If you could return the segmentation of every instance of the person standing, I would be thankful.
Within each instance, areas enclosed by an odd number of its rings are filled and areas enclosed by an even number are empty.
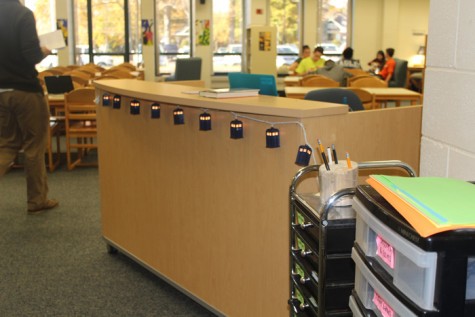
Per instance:
[[[386,61],[382,69],[379,73],[378,76],[380,76],[382,79],[388,83],[391,79],[393,75],[395,70],[396,62],[393,57],[395,52],[396,51],[392,48],[387,48],[385,58],[386,56]]]
[[[17,0],[0,0],[0,64],[0,178],[8,171],[19,151],[23,149],[25,158],[24,163],[27,185],[27,205],[28,212],[33,214],[44,210],[53,208],[58,205],[58,201],[47,198],[48,190],[45,161],[45,152],[47,141],[47,134],[49,127],[49,112],[42,88],[37,77],[36,64],[52,52],[40,45],[34,15],[29,9],[25,7]]]
[[[323,67],[325,63],[325,59],[322,58],[324,51],[323,47],[319,46],[314,49],[314,50],[312,55],[306,58],[302,59],[302,60],[296,70],[296,73],[300,75],[305,75],[310,73],[314,73],[319,67]]]

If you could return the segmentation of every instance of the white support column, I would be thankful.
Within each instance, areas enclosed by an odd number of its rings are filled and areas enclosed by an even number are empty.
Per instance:
[[[142,46],[142,50],[144,67],[144,79],[148,81],[155,81],[155,44],[157,40],[157,35],[154,31],[154,45],[148,46]],[[141,15],[142,19],[146,19],[154,21],[156,23],[154,15],[155,10],[154,9],[154,0],[141,0]]]
[[[67,65],[74,64],[73,56],[70,57],[70,50],[72,53],[72,48],[70,44],[73,43],[73,33],[72,31],[74,27],[73,20],[69,17],[68,10],[69,5],[71,1],[55,1],[56,9],[56,21],[59,19],[67,19],[68,37],[68,44],[66,48],[58,50],[58,65],[66,66]]]
[[[210,45],[205,46],[203,45],[197,45],[196,34],[192,34],[192,42],[190,46],[194,48],[194,57],[201,57],[202,61],[201,79],[205,81],[206,87],[211,87],[211,76],[213,72],[212,66],[213,54],[213,49],[212,36],[213,32],[212,13],[212,1],[209,0],[202,4],[198,0],[194,2],[194,10],[195,14],[193,16],[194,20],[190,22],[193,24],[192,31],[196,33],[196,22],[202,20],[210,20]]]

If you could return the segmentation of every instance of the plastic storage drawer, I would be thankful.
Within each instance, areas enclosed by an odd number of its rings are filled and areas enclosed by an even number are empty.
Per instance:
[[[356,220],[356,234],[355,238],[356,242],[361,248],[366,256],[374,257],[378,262],[393,278],[393,284],[415,302],[419,307],[429,310],[434,310],[434,298],[437,263],[437,252],[426,252],[403,238],[372,215],[358,199],[354,199],[353,207],[357,213]]]
[[[355,231],[355,225],[354,212],[350,205],[343,207],[332,207],[329,213],[329,218],[326,224],[326,253],[344,253],[349,254],[354,241]],[[304,232],[311,240],[316,242],[314,248],[318,248],[318,244],[321,234],[320,214],[318,212],[320,205],[319,197],[307,195],[295,195],[295,199],[294,204],[297,218],[292,225],[295,229],[297,226],[299,230]]]
[[[355,263],[355,290],[364,307],[368,310],[373,311],[378,316],[409,317],[414,317],[418,316],[397,299],[372,273],[366,266],[354,248],[352,251],[352,257]]]
[[[354,296],[352,295],[351,294],[349,301],[349,307],[353,315],[353,317],[364,317],[363,313],[360,309],[358,305]]]
[[[460,316],[471,317],[475,316],[475,230],[459,230],[443,232],[424,238],[382,197],[370,186],[362,185],[357,187],[353,205],[357,216],[355,248],[370,270],[386,287],[393,294],[416,314],[420,316]]]

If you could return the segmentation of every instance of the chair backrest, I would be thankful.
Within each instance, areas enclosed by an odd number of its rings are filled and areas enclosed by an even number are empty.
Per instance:
[[[340,83],[334,80],[329,78],[322,75],[307,75],[302,78],[300,82],[301,82],[301,86],[306,87],[339,87]]]
[[[349,82],[349,87],[358,87],[365,88],[363,87],[372,88],[385,88],[388,86],[386,82],[374,76],[361,76],[361,77],[353,79]]]
[[[65,101],[65,105],[70,104],[94,104],[95,106],[95,89],[93,88],[79,88],[81,89],[76,89],[68,93],[66,93],[64,97]]]
[[[276,81],[274,76],[269,74],[260,74],[238,73],[229,73],[228,76],[229,84],[231,89],[240,88],[259,89],[259,94],[262,95],[278,96]]]
[[[354,76],[370,75],[369,74],[369,73],[359,68],[344,68],[345,72],[352,74]]]
[[[350,87],[346,89],[352,91],[359,97],[365,109],[373,109],[374,107],[374,102],[373,95],[367,91],[363,89],[359,88]]]
[[[75,74],[71,74],[70,76],[71,76],[73,83],[75,86],[75,88],[84,87],[88,85],[89,84],[89,80]],[[76,86],[77,85],[79,86]]]
[[[90,80],[91,78],[90,74],[77,70],[74,70],[69,73],[71,76],[80,77],[84,79],[85,80]]]
[[[124,62],[118,65],[120,67],[129,69],[131,71],[135,71],[136,69],[136,67],[132,64],[128,62]]]
[[[352,85],[351,84],[352,82],[362,78],[366,78],[373,77],[373,75],[367,74],[360,74],[358,75],[353,75],[353,76],[348,78],[347,81],[347,85],[348,87]]]
[[[176,80],[201,80],[201,75],[202,59],[198,57],[193,57],[191,58],[180,58],[176,59],[176,62],[174,78]]]
[[[320,89],[311,91],[306,94],[304,98],[306,100],[310,100],[326,102],[344,104],[345,102],[348,104],[350,111],[355,111],[364,110],[362,103],[357,94],[350,90],[341,88],[330,88],[326,89]]]
[[[408,61],[406,60],[399,59],[395,58],[395,62],[396,62],[394,73],[388,85],[390,87],[406,87],[407,73],[407,69]]]
[[[121,69],[113,69],[115,70],[110,70],[106,72],[103,72],[102,75],[111,75],[119,78],[126,79],[131,79],[136,77],[132,75],[128,69],[127,70]]]

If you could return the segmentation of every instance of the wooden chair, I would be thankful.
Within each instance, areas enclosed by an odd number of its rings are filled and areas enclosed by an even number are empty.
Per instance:
[[[69,71],[69,69],[67,67],[63,66],[56,66],[50,69],[53,70],[60,71],[61,73],[62,74],[67,71]]]
[[[95,69],[88,67],[81,67],[74,70],[74,73],[79,72],[81,72],[87,75],[88,77],[88,79],[94,78],[96,74],[97,73]]]
[[[75,89],[85,87],[89,85],[89,79],[87,79],[81,76],[76,73],[73,73],[69,76],[71,76]]]
[[[94,79],[95,81],[97,80],[112,79],[119,79],[119,77],[112,75],[103,75]]]
[[[344,68],[344,71],[353,75],[354,76],[364,76],[369,75],[369,73],[361,69],[357,68]]]
[[[96,117],[95,90],[91,88],[81,88],[65,94],[65,121],[66,143],[66,148],[67,166],[68,170],[72,170],[77,166],[98,166],[97,160],[89,161],[85,160],[90,150],[97,149],[97,134]],[[74,161],[72,157],[72,150],[77,149],[77,155]]]
[[[129,69],[129,71],[135,71],[136,69],[136,67],[132,64],[128,62],[124,62],[116,66]]]
[[[304,76],[301,80],[301,86],[306,87],[339,87],[340,83],[329,78],[321,75],[306,75],[308,76]]]
[[[115,69],[111,70],[108,70],[102,73],[102,75],[109,75],[117,77],[123,79],[131,79],[136,78],[128,71],[127,71],[119,69]]]
[[[57,76],[62,75],[64,71],[59,69],[50,68],[50,69],[45,70],[51,73],[55,76]]]
[[[365,110],[374,109],[375,107],[374,97],[372,94],[365,90],[358,88],[347,88],[347,90],[350,90],[354,92],[358,97],[361,101]]]
[[[370,88],[387,88],[388,86],[387,82],[384,81],[374,76],[357,76],[359,77],[353,79],[349,81],[349,87]]]
[[[81,67],[80,65],[70,65],[66,66],[70,71],[74,70]]]

